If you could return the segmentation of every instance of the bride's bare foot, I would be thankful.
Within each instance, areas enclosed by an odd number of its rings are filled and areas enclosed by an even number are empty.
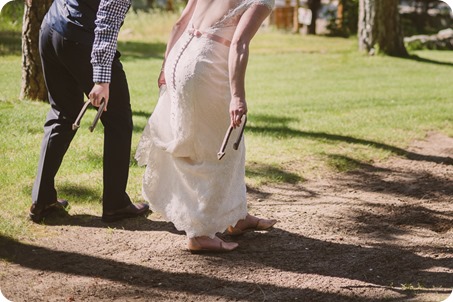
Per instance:
[[[229,235],[233,235],[235,236],[244,234],[246,231],[255,230],[267,230],[274,226],[278,221],[274,219],[264,219],[253,216],[249,214],[248,213],[245,219],[243,219],[239,220],[235,226],[229,226],[227,232]]]
[[[233,250],[238,247],[238,243],[232,242],[226,242],[222,240],[218,237],[212,238],[204,236],[189,238],[188,243],[188,247],[189,251],[193,253],[214,252],[228,252]]]

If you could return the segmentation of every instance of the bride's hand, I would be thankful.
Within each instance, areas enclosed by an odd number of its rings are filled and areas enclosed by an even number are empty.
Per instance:
[[[233,128],[235,128],[241,125],[242,120],[242,116],[246,114],[247,112],[247,104],[245,99],[236,97],[232,97],[230,104],[230,123]]]

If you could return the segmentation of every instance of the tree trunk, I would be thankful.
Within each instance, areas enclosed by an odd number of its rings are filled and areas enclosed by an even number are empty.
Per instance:
[[[20,95],[20,99],[42,100],[43,101],[47,100],[47,92],[43,76],[42,67],[39,52],[39,30],[43,19],[53,0],[26,0],[23,20],[22,39],[22,85]]]
[[[166,7],[167,11],[172,11],[173,13],[174,9],[174,1],[172,0],[167,0],[167,5]]]
[[[400,22],[400,16],[398,7],[399,1],[397,0],[380,0],[376,1],[377,11],[376,18],[377,43],[379,46],[379,51],[388,55],[402,57],[408,55],[404,43],[404,39]]]
[[[153,8],[154,6],[154,0],[148,0],[146,1],[147,3],[147,7],[149,8]]]
[[[321,0],[309,0],[308,3],[309,9],[311,10],[312,14],[312,19],[311,23],[308,27],[308,34],[316,35],[316,24],[318,16],[318,10],[320,9],[321,5]]]
[[[340,0],[339,2],[338,0],[337,13],[337,27],[339,31],[343,31],[344,29],[344,9],[345,5],[344,5],[346,0]]]
[[[364,51],[368,53],[374,53],[375,37],[375,0],[359,0],[359,19],[358,30],[359,50]]]
[[[299,15],[299,0],[296,0],[295,7],[294,5],[293,23],[293,32],[298,34],[299,33],[300,33]]]
[[[374,54],[376,45],[378,46],[379,52],[393,56],[407,56],[407,52],[404,45],[404,38],[402,32],[398,7],[399,0],[360,0],[359,5],[359,22],[358,26],[359,50],[368,52],[370,54]]]

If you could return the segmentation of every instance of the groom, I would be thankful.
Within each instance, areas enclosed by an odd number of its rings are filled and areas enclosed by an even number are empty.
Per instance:
[[[101,118],[104,128],[103,187],[103,208],[102,221],[109,222],[146,214],[150,208],[146,203],[133,204],[125,190],[128,178],[133,122],[127,80],[119,59],[120,55],[116,49],[118,33],[130,5],[130,0],[55,0],[41,25],[40,40],[40,51],[45,81],[49,94],[49,100],[51,107],[46,119],[37,175],[32,193],[32,204],[29,215],[32,221],[41,222],[51,211],[69,206],[67,201],[57,199],[57,193],[54,184],[54,180],[66,152],[75,134],[72,125],[83,105],[84,95],[88,95],[93,106],[99,106],[103,98],[108,104]]]

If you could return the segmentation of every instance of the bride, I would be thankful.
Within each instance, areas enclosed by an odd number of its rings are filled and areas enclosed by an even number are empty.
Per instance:
[[[238,137],[247,109],[244,81],[249,54],[249,43],[273,8],[274,0],[190,0],[173,28],[168,42],[163,65],[158,81],[161,96],[140,140],[136,155],[139,165],[147,165],[143,180],[143,196],[150,204],[151,209],[161,214],[167,220],[173,222],[176,228],[186,232],[188,239],[188,247],[191,252],[214,251],[231,251],[238,247],[237,243],[224,241],[215,234],[226,231],[232,235],[239,235],[248,230],[265,230],[270,228],[278,221],[269,219],[261,219],[248,214],[246,199],[245,170],[245,150],[243,138],[236,151],[229,145],[221,161],[216,158],[228,126],[233,128],[232,137]]]

